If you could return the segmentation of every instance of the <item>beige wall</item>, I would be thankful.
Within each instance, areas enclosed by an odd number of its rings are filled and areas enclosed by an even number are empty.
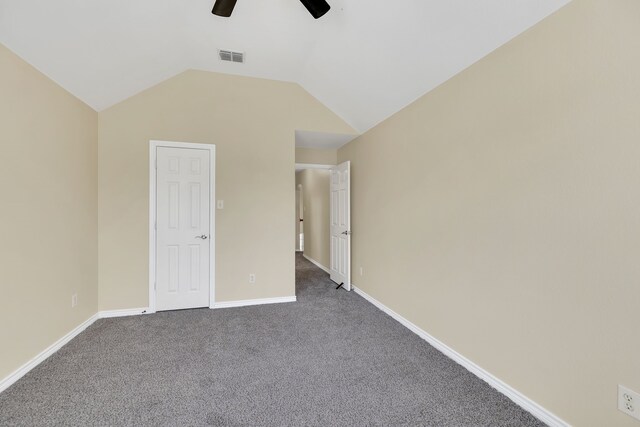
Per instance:
[[[304,228],[304,255],[314,260],[329,269],[330,259],[330,212],[329,208],[330,196],[330,171],[321,169],[306,169],[296,173],[296,181],[302,188],[302,192],[304,215],[303,230]]]
[[[333,165],[337,164],[337,157],[338,149],[327,149],[305,148],[295,148],[295,162],[303,164],[312,164]]]
[[[0,214],[0,293],[0,380],[5,377],[97,312],[97,114],[0,44],[0,160],[0,192],[2,199]],[[71,296],[78,293],[79,305],[71,309]]]
[[[352,160],[353,280],[362,289],[443,342],[570,423],[582,426],[633,426],[638,422],[616,410],[616,389],[619,382],[640,392],[640,343],[637,326],[640,322],[640,109],[640,2],[632,0],[602,1],[576,1],[338,151],[340,161]]]
[[[216,198],[224,200],[225,209],[216,211],[216,298],[218,302],[294,295],[294,231],[291,226],[294,219],[294,134],[296,129],[343,133],[354,132],[351,128],[296,84],[196,71],[188,71],[125,101],[99,114],[99,179],[100,213],[99,217],[100,309],[120,309],[148,306],[148,165],[150,139],[216,144]],[[248,284],[249,272],[257,275],[257,284]]]

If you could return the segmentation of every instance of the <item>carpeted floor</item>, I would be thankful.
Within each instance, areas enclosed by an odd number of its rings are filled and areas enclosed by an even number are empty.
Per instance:
[[[327,274],[296,254],[297,303],[213,310],[206,309],[159,313],[154,315],[100,320],[0,395],[0,425],[131,426],[460,426],[540,426],[540,422],[356,294],[336,289]]]

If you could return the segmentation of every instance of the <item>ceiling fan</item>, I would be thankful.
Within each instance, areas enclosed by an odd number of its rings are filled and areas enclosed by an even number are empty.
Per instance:
[[[330,10],[330,5],[324,0],[300,0],[315,19],[317,19],[321,17]],[[215,15],[223,17],[230,17],[231,15],[237,0],[216,0],[212,12]]]

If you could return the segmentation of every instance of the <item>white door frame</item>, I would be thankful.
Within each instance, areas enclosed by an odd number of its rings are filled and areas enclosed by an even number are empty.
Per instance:
[[[192,143],[152,140],[151,139],[149,151],[149,180],[150,184],[149,188],[149,304],[148,313],[156,313],[156,262],[157,258],[156,249],[156,196],[157,182],[156,169],[157,147],[183,148],[189,148],[209,151],[210,169],[209,221],[210,237],[210,250],[209,299],[209,308],[214,308],[215,300],[215,226],[215,144],[208,144]]]
[[[295,166],[296,172],[307,169],[327,169],[329,170],[336,167],[336,165],[324,164],[311,164],[299,163],[295,163]]]

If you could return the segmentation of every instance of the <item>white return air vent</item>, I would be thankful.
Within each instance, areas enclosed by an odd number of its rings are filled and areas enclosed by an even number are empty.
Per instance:
[[[244,63],[244,56],[245,56],[243,52],[237,52],[225,50],[219,50],[219,56],[220,60],[225,61],[240,63]]]

